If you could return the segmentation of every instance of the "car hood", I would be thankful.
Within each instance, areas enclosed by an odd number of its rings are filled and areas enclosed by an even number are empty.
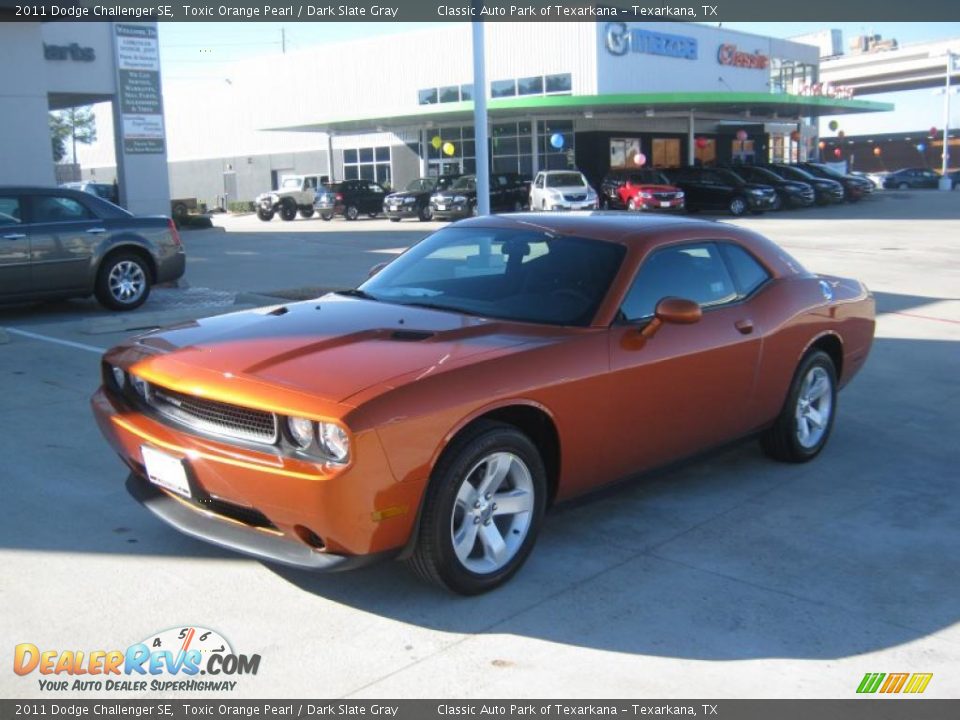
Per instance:
[[[775,190],[770,184],[757,183],[745,182],[741,187],[747,190],[758,190],[766,192]]]
[[[586,186],[580,185],[575,185],[573,186],[552,186],[544,189],[548,190],[558,191],[564,194],[571,194],[580,193],[587,194],[592,190]]]
[[[142,336],[135,342],[147,356],[136,361],[136,371],[155,382],[188,376],[242,379],[303,393],[331,402],[348,404],[348,398],[375,385],[389,385],[391,379],[419,372],[435,374],[482,356],[495,356],[534,342],[547,342],[556,332],[537,332],[539,327],[329,294],[317,300],[224,315],[188,323]]]
[[[442,191],[435,192],[430,196],[433,198],[439,198],[443,197],[448,198],[452,198],[459,195],[459,196],[472,197],[476,195],[476,189],[471,190],[463,189],[455,189],[449,188]]]
[[[678,187],[672,185],[658,184],[642,184],[630,186],[636,188],[640,191],[645,192],[676,192],[680,190]]]
[[[427,197],[432,193],[429,191],[406,191],[399,191],[388,194],[385,198],[385,200],[402,200],[405,198],[412,197],[418,199]]]

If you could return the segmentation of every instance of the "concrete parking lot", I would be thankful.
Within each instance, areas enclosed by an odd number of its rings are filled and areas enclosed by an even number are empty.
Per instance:
[[[186,287],[159,289],[141,310],[118,319],[88,301],[0,308],[0,442],[6,510],[0,529],[0,630],[8,660],[19,641],[56,649],[120,649],[168,628],[195,625],[216,629],[240,652],[262,655],[261,672],[240,682],[232,697],[646,697],[852,697],[865,672],[933,672],[926,696],[960,698],[960,502],[956,499],[960,451],[960,193],[877,192],[857,205],[749,217],[735,221],[770,236],[814,271],[858,277],[876,294],[879,314],[875,347],[862,374],[842,393],[834,436],[820,459],[800,467],[775,464],[749,442],[552,512],[529,563],[507,587],[481,598],[463,599],[421,584],[401,564],[389,563],[347,574],[317,576],[269,566],[189,539],[159,522],[126,495],[124,468],[99,436],[86,402],[98,383],[99,352],[139,329],[269,301],[268,295],[356,285],[372,265],[388,259],[441,224],[377,220],[260,222],[254,216],[217,218],[215,229],[183,233],[189,256]],[[17,678],[8,667],[0,676],[2,697],[41,697],[35,675]]]

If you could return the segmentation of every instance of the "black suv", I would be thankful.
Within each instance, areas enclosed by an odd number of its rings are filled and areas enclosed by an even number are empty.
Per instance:
[[[687,211],[712,210],[725,210],[736,217],[748,211],[758,213],[773,208],[777,195],[772,186],[748,182],[731,170],[718,168],[682,167],[664,171],[672,183],[684,190]]]
[[[430,205],[430,197],[433,193],[448,189],[460,175],[442,175],[434,178],[419,178],[410,182],[403,191],[391,193],[384,198],[383,205],[383,211],[391,221],[398,222],[402,219],[417,217],[421,221],[428,221],[432,219],[432,211]]]
[[[763,166],[776,175],[786,180],[806,183],[812,186],[814,190],[816,204],[823,205],[843,202],[844,196],[844,186],[835,180],[816,176],[798,167],[784,164],[771,164]]]
[[[813,187],[807,182],[783,179],[767,168],[750,165],[734,165],[729,168],[745,180],[752,183],[759,183],[773,187],[777,196],[774,202],[773,211],[791,207],[809,207],[815,203],[815,192]]]
[[[433,194],[430,199],[430,208],[434,219],[456,219],[477,214],[476,175],[466,175],[460,177],[447,189]],[[516,173],[493,173],[490,178],[490,205],[491,211],[515,212],[523,210],[528,196],[528,188],[523,177]]]
[[[822,163],[804,162],[796,164],[798,167],[816,177],[834,180],[840,183],[843,187],[845,200],[849,202],[856,202],[866,195],[873,192],[873,183],[866,179],[839,172]]]
[[[332,219],[335,214],[342,214],[348,222],[355,220],[363,213],[375,218],[382,211],[383,201],[387,191],[375,181],[354,179],[331,184],[317,191],[314,206],[323,220],[328,221]]]

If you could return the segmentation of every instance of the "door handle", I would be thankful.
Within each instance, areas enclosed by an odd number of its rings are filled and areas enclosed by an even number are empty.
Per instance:
[[[736,322],[734,324],[737,330],[742,334],[747,335],[753,333],[754,326],[751,320],[747,319],[743,319]]]
[[[9,240],[13,240],[22,239],[26,238],[26,234],[22,233],[12,233],[10,234],[3,235],[3,239]]]
[[[101,227],[95,227],[97,228],[92,228],[85,231],[89,234],[101,234],[106,232],[106,229]]]

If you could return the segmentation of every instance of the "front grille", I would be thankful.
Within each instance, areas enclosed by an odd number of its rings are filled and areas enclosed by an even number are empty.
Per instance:
[[[671,192],[654,192],[654,198],[662,201],[671,200],[675,199],[675,193]]]
[[[565,194],[564,199],[569,202],[581,202],[586,200],[586,194]]]
[[[148,397],[149,404],[162,415],[178,423],[199,431],[251,442],[274,444],[278,438],[278,422],[275,414],[243,407],[177,392],[166,388],[151,386]]]

